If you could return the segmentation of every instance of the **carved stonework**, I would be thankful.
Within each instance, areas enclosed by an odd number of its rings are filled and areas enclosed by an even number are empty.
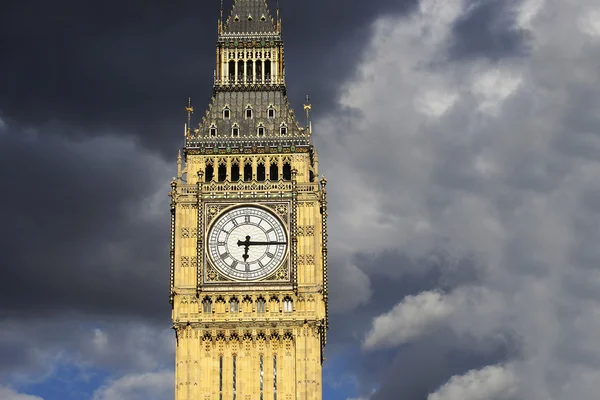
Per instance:
[[[298,263],[301,265],[314,265],[315,263],[315,256],[312,254],[299,254],[298,257]]]
[[[193,257],[183,256],[181,258],[181,267],[184,268],[196,268],[197,266],[197,261],[196,257],[192,256]]]
[[[298,226],[298,236],[314,236],[315,232],[315,228],[314,225],[310,225],[308,226]]]
[[[197,228],[187,228],[183,227],[185,228],[181,228],[181,232],[180,234],[181,238],[187,239],[192,238],[197,238],[197,234],[198,234]]]

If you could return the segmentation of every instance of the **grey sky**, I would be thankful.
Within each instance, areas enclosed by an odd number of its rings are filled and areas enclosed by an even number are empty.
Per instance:
[[[282,2],[290,99],[298,108],[308,92],[316,105],[313,122],[322,171],[329,179],[332,319],[328,352],[330,360],[347,353],[357,355],[344,372],[357,386],[363,399],[446,400],[587,400],[595,397],[600,383],[600,250],[599,210],[600,188],[600,9],[594,0],[478,0],[383,1],[375,3],[322,1]],[[168,187],[184,121],[183,105],[190,94],[200,115],[210,98],[218,4],[199,6],[197,2],[143,4],[104,1],[97,11],[75,2],[42,3],[14,2],[0,18],[0,73],[11,78],[0,82],[0,173],[5,185],[0,208],[0,262],[5,276],[0,283],[0,355],[0,382],[22,382],[48,375],[61,351],[73,365],[96,365],[117,370],[114,383],[98,391],[95,400],[126,399],[128,390],[151,382],[170,382],[167,234]],[[141,332],[148,340],[128,346],[116,339]],[[160,352],[150,351],[160,341],[167,343]],[[25,29],[21,20],[26,13],[31,23]],[[133,320],[136,328],[127,334],[128,320]]]

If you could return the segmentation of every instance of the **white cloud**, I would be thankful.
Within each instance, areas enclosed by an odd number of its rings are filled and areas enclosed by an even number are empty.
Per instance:
[[[501,296],[484,287],[461,287],[446,295],[436,291],[423,292],[415,296],[407,296],[390,311],[374,318],[372,326],[364,341],[364,348],[369,349],[394,347],[408,342],[443,327],[451,330],[459,336],[465,335],[467,340],[495,340],[502,319],[504,307]]]
[[[110,382],[96,391],[93,395],[92,400],[172,400],[174,393],[174,373],[171,371],[164,371],[160,372],[150,373],[135,375],[128,375]]]
[[[43,400],[41,397],[19,393],[9,388],[0,386],[0,400]]]
[[[508,400],[513,399],[516,391],[516,384],[517,380],[512,371],[503,366],[489,366],[479,370],[473,370],[461,376],[456,376],[452,378],[436,392],[428,396],[428,400]]]
[[[420,335],[433,325],[449,317],[454,311],[454,307],[446,301],[441,293],[435,292],[424,292],[416,296],[408,296],[388,313],[379,316],[374,319],[373,326],[366,339],[364,345],[367,348],[386,346],[395,346]]]
[[[327,115],[315,124],[322,140],[320,165],[330,179],[330,242],[332,253],[347,257],[350,266],[353,254],[393,252],[417,260],[439,251],[453,258],[472,257],[476,268],[471,287],[429,288],[425,292],[396,300],[396,307],[373,318],[372,328],[365,338],[364,348],[388,348],[414,341],[441,341],[436,333],[452,331],[466,352],[486,342],[492,350],[507,335],[513,342],[506,361],[521,379],[513,382],[523,397],[532,400],[595,398],[600,386],[596,367],[600,364],[600,343],[597,338],[600,303],[600,252],[597,245],[600,241],[600,180],[600,88],[597,84],[600,61],[600,41],[595,40],[596,0],[564,1],[531,0],[516,2],[516,26],[530,29],[530,53],[491,62],[482,56],[456,61],[442,60],[451,38],[453,21],[467,13],[463,6],[473,2],[424,0],[411,17],[383,18],[374,25],[373,39],[353,79],[346,83],[339,104],[357,112]],[[393,263],[360,267],[366,276],[360,286],[378,292],[372,275],[397,276],[416,273],[413,266]],[[467,395],[470,380],[494,383],[496,377],[509,379],[505,370],[492,367],[453,379],[453,387],[462,385]],[[343,277],[331,277],[341,284]]]

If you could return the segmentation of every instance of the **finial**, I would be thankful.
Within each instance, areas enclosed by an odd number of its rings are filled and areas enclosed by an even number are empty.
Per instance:
[[[276,5],[276,13],[277,25],[277,29],[278,33],[281,33],[280,13],[280,9],[279,0],[277,0]]]
[[[304,104],[304,108],[306,115],[306,124],[307,128],[310,127],[310,121],[309,123],[310,117],[310,112],[312,108],[311,104],[310,103],[309,95],[306,95],[306,103]]]
[[[191,104],[191,97],[189,97],[188,100],[188,104],[186,108],[187,114],[188,114],[187,121],[187,126],[189,130],[191,119],[191,115],[192,115],[194,110]]]
[[[220,5],[220,12],[219,29],[219,34],[222,34],[223,30],[223,0],[221,0]]]

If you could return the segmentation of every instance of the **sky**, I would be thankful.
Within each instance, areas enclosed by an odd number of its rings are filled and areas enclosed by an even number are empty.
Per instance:
[[[324,373],[325,400],[594,400],[600,388],[600,40],[600,6],[596,0],[302,0],[281,0],[290,104],[300,111],[306,94],[312,96],[314,140],[319,150],[320,169],[329,181],[330,329]],[[165,400],[173,398],[174,335],[171,330],[168,297],[168,193],[186,118],[184,108],[190,95],[199,117],[210,102],[219,1],[106,0],[102,2],[5,0],[0,9],[0,176],[3,185],[0,207],[0,400]]]

